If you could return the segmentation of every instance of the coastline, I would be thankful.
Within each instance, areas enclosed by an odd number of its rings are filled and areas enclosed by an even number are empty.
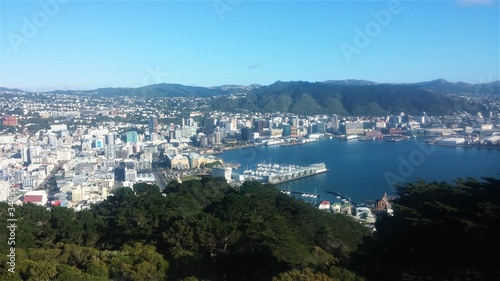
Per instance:
[[[453,145],[445,144],[433,143],[429,143],[429,145],[431,145],[443,147],[456,147],[469,148],[473,148],[490,149],[500,149],[500,146],[496,146],[478,145],[467,145],[457,144]]]
[[[227,151],[241,149],[253,147],[258,146],[254,144],[248,144],[248,145],[232,146],[225,147],[221,150],[223,151]]]
[[[233,147],[219,156],[225,161],[239,163],[244,167],[248,167],[272,160],[273,163],[291,163],[299,165],[306,165],[310,163],[325,162],[330,172],[319,174],[315,177],[306,177],[298,180],[279,184],[280,188],[288,187],[292,190],[311,194],[316,188],[322,199],[329,200],[335,200],[335,196],[324,191],[337,191],[346,197],[350,197],[352,201],[361,203],[366,199],[372,200],[381,196],[384,192],[393,190],[393,182],[387,180],[386,173],[392,173],[399,177],[398,183],[410,182],[418,178],[423,178],[429,181],[452,181],[459,177],[472,177],[493,176],[498,174],[498,149],[454,149],[436,148],[436,152],[431,155],[425,154],[422,165],[415,166],[411,172],[400,174],[399,166],[409,160],[409,154],[413,157],[419,148],[427,143],[423,138],[412,138],[408,140],[394,143],[382,141],[355,142],[348,146],[345,142],[335,138],[321,140],[305,146],[275,146],[274,148],[262,147],[244,150],[253,145]],[[450,168],[444,172],[435,174],[436,169],[445,165]],[[464,161],[469,164],[463,165]]]

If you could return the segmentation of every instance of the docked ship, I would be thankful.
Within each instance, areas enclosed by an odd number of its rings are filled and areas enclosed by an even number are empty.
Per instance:
[[[268,164],[261,163],[257,165],[257,169],[253,170],[247,170],[244,172],[243,179],[246,180],[256,180],[260,181],[264,183],[268,183],[277,184],[306,177],[315,175],[329,171],[324,163],[318,163],[305,166],[290,165]]]
[[[345,140],[347,141],[357,139],[360,137],[357,135],[344,135],[340,137],[341,140]]]
[[[303,138],[303,139],[288,141],[290,142],[283,142],[279,145],[285,147],[287,146],[302,145],[310,143],[313,143],[318,141],[318,138],[306,138],[308,139]]]
[[[271,146],[280,145],[284,143],[285,141],[280,139],[278,140],[270,140],[266,141],[264,145],[267,146]]]
[[[388,138],[387,137],[386,141],[391,142],[398,142],[400,141],[407,140],[411,137],[405,136],[393,136]]]

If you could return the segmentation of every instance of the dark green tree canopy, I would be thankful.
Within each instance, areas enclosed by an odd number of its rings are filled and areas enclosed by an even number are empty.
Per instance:
[[[30,204],[17,208],[20,219],[18,252],[21,260],[16,275],[2,275],[0,279],[26,280],[56,280],[270,280],[282,273],[296,274],[292,269],[307,269],[305,275],[331,277],[350,276],[351,280],[359,280],[356,275],[342,267],[347,261],[349,255],[369,232],[351,219],[342,216],[325,213],[303,202],[282,194],[276,187],[249,181],[237,189],[230,186],[221,178],[204,178],[200,180],[168,185],[166,193],[162,194],[157,186],[141,183],[134,185],[133,189],[125,187],[117,190],[113,196],[87,210],[76,212],[71,209],[56,207],[50,210]],[[6,215],[7,205],[2,203],[0,213]],[[5,267],[7,257],[3,254],[1,267]],[[7,251],[5,242],[1,244],[2,251]]]
[[[394,203],[394,217],[384,217],[377,222],[377,231],[373,238],[367,238],[355,255],[353,263],[356,269],[362,271],[368,277],[378,280],[497,280],[500,276],[500,244],[497,239],[500,235],[500,180],[488,178],[483,181],[477,181],[472,179],[458,180],[453,184],[436,182],[428,183],[421,181],[396,188],[399,196]]]

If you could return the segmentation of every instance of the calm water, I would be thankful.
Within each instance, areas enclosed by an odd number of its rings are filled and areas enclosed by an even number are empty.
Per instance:
[[[469,177],[480,178],[484,176],[500,178],[500,149],[488,149],[429,146],[419,139],[412,139],[400,142],[372,141],[360,141],[356,140],[344,141],[333,139],[299,146],[279,147],[256,147],[238,150],[226,151],[220,156],[227,162],[236,162],[243,165],[242,169],[253,169],[256,164],[264,162],[268,163],[306,165],[319,162],[324,162],[330,172],[309,177],[277,185],[281,189],[289,189],[295,191],[318,193],[321,197],[317,199],[306,198],[305,200],[335,200],[335,196],[324,192],[329,191],[338,192],[358,203],[379,198],[386,192],[390,194],[394,192],[392,183],[412,182],[419,178],[429,181],[450,181],[459,177],[464,178]]]

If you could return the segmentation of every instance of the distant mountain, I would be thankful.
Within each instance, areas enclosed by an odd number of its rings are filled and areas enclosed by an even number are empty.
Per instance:
[[[263,85],[256,84],[252,84],[247,86],[241,85],[223,85],[221,86],[209,87],[209,89],[225,91],[238,90],[249,90],[261,87]]]
[[[136,88],[101,88],[93,90],[81,91],[64,90],[52,91],[52,93],[107,97],[123,96],[132,97],[183,97],[190,98],[219,96],[212,104],[213,109],[228,111],[242,109],[257,112],[287,112],[299,114],[333,114],[358,116],[363,115],[381,116],[403,112],[410,114],[420,114],[424,111],[432,115],[444,115],[458,111],[467,111],[471,113],[486,112],[486,106],[476,102],[472,102],[449,94],[470,94],[480,96],[493,96],[500,97],[500,81],[480,84],[471,84],[460,82],[453,83],[442,79],[410,84],[380,84],[372,81],[349,79],[346,80],[331,80],[315,83],[300,81],[285,82],[279,81],[273,84],[265,86],[254,84],[246,86],[238,85],[226,85],[211,87],[188,86],[179,84],[157,84]],[[246,93],[245,97],[237,98],[226,96],[230,93]],[[22,90],[0,87],[0,91],[23,92]]]
[[[134,96],[157,97],[161,96],[166,97],[204,97],[228,94],[228,93],[253,91],[264,86],[256,84],[246,85],[225,85],[210,87],[189,86],[178,84],[169,84],[163,83],[134,88],[100,88],[92,90],[59,90],[51,91],[52,93],[61,94],[93,95],[108,96]],[[453,83],[440,78],[436,80],[409,84],[389,84],[394,86],[399,85],[413,86],[436,93],[451,94],[500,95],[500,81],[478,84],[472,84],[461,82]],[[347,79],[345,80],[330,80],[318,83],[330,86],[375,86],[384,84],[366,80]],[[11,89],[0,86],[0,91],[25,92],[19,89]],[[285,82],[278,81],[277,84]]]
[[[164,83],[160,84],[156,84],[135,88],[100,88],[92,90],[60,90],[50,91],[51,93],[60,94],[100,96],[109,97],[117,96],[140,97],[206,97],[221,95],[242,91],[246,91],[260,87],[260,85],[254,84],[248,86],[228,85],[213,87],[188,86],[179,84],[169,84]]]
[[[412,85],[417,86],[423,89],[439,93],[448,94],[464,94],[487,95],[500,95],[500,81],[497,81],[486,83],[471,84],[463,82],[450,82],[444,79],[437,79],[435,80],[415,83],[403,84],[399,85]],[[346,80],[330,80],[323,82],[331,85],[360,86],[379,85],[380,83],[364,80],[348,79]],[[398,85],[397,83],[392,85]]]
[[[329,80],[324,82],[325,84],[334,85],[356,86],[360,86],[375,85],[380,84],[372,81],[362,80],[351,79],[347,79],[345,80]]]
[[[308,82],[283,82],[279,81],[271,85],[262,87],[249,91],[246,97],[238,99],[233,99],[222,97],[215,100],[213,105],[214,109],[224,110],[245,109],[258,112],[287,112],[299,114],[317,114],[364,115],[381,116],[389,114],[398,114],[402,112],[410,114],[420,114],[424,111],[432,115],[443,115],[458,111],[466,111],[474,113],[486,110],[484,106],[475,102],[470,102],[465,99],[427,90],[418,85],[386,84],[372,84],[356,86],[341,83],[321,82],[312,83]]]
[[[212,88],[193,86],[189,86],[178,84],[167,84],[163,83],[161,84],[157,84],[136,88],[100,88],[89,92],[103,96],[121,96],[140,97],[138,96],[147,97],[206,97],[224,94],[235,91],[235,88]]]
[[[13,88],[0,87],[0,91],[11,92],[26,92],[24,91],[19,89]]]
[[[496,81],[487,83],[476,84],[472,84],[461,82],[450,82],[443,79],[439,79],[431,81],[417,83],[413,84],[425,89],[435,92],[449,94],[464,94],[487,95],[500,95],[500,81]]]

